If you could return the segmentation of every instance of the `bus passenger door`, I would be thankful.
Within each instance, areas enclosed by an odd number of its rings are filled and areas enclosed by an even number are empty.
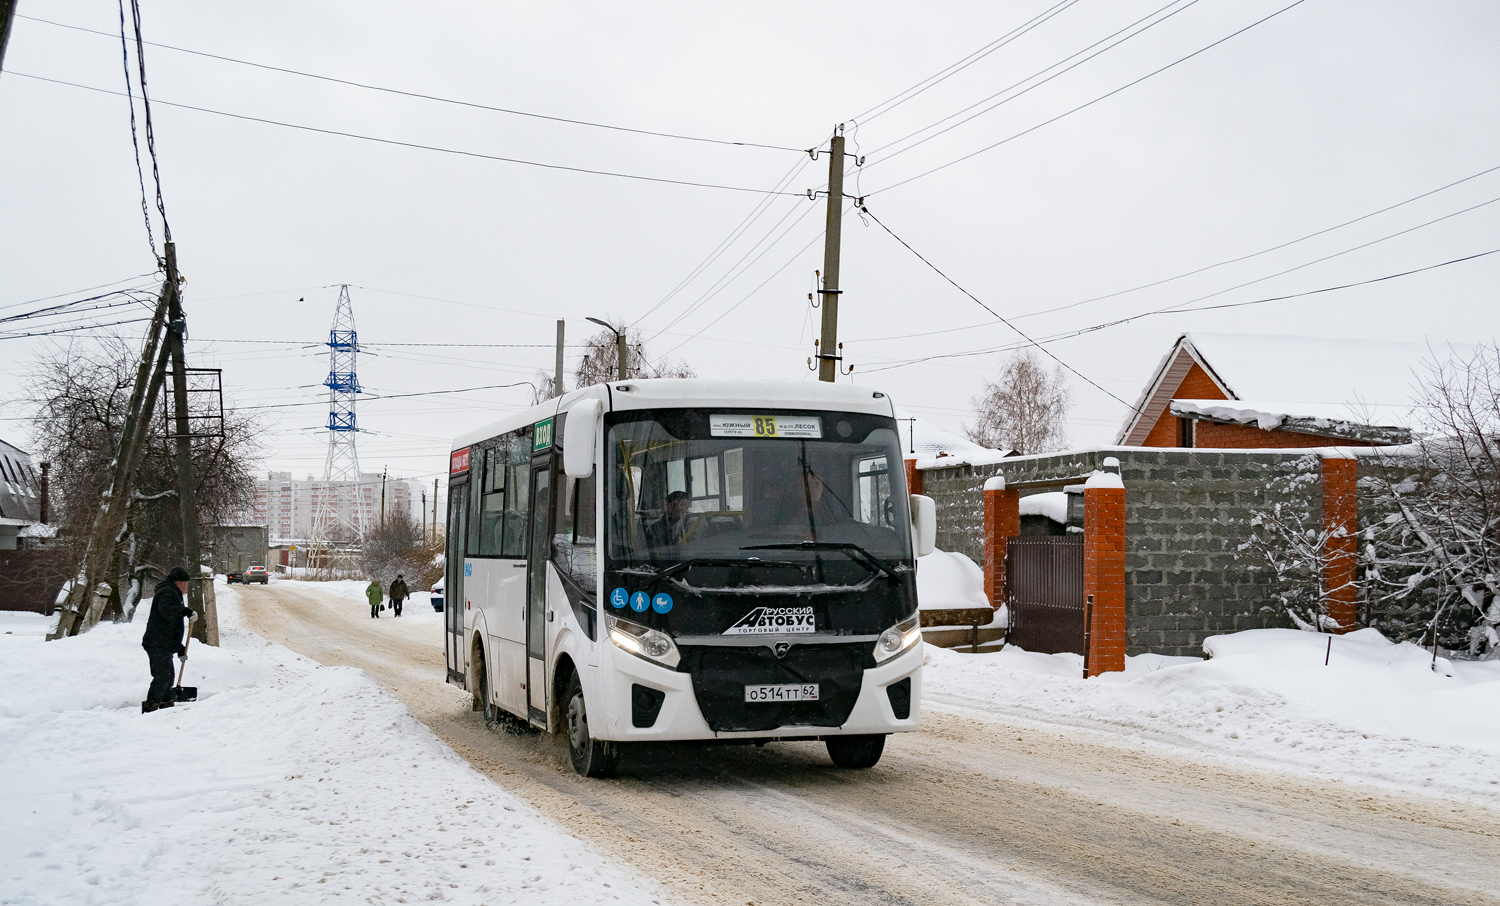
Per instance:
[[[466,653],[464,647],[466,604],[464,580],[468,506],[468,482],[450,484],[448,511],[446,570],[444,594],[445,647],[448,680],[466,689]]]
[[[552,542],[551,528],[550,457],[532,469],[531,486],[531,520],[528,557],[529,565],[529,581],[526,614],[527,650],[527,680],[529,715],[532,720],[545,723],[547,716],[545,643],[546,629],[547,566]]]

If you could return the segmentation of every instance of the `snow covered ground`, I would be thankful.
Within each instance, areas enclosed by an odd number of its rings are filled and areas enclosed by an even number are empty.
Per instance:
[[[45,644],[48,620],[32,614],[0,614],[0,774],[6,780],[0,812],[0,904],[359,903],[659,903],[647,883],[629,878],[462,761],[358,669],[320,666],[237,628],[236,590],[219,586],[222,647],[192,647],[185,684],[201,687],[201,701],[148,715],[139,713],[149,675],[139,642],[143,625],[104,625],[78,639]],[[409,612],[435,618],[430,605]]]
[[[1145,655],[1129,658],[1126,672],[1083,681],[1081,656],[1036,654],[1009,647],[996,654],[970,655],[929,647],[924,675],[924,703],[1082,727],[1200,751],[1242,757],[1320,776],[1362,780],[1500,804],[1500,662],[1439,661],[1433,672],[1431,653],[1409,643],[1393,644],[1369,628],[1337,638],[1308,632],[1279,629],[1249,631],[1209,639],[1212,660]]]

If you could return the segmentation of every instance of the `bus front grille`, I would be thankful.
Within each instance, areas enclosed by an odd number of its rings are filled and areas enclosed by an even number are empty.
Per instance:
[[[794,646],[778,659],[770,647],[683,647],[678,671],[690,673],[696,700],[707,723],[716,732],[774,730],[783,727],[837,727],[845,723],[854,707],[861,687],[863,671],[873,664],[869,643]],[[749,685],[818,683],[820,699],[809,702],[745,702],[745,687]]]

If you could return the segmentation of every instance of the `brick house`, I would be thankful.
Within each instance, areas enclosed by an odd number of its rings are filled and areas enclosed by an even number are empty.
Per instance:
[[[1207,635],[1256,628],[1291,627],[1292,621],[1273,599],[1274,579],[1244,551],[1257,515],[1277,506],[1333,533],[1320,580],[1333,618],[1347,630],[1372,619],[1350,583],[1357,568],[1356,536],[1361,522],[1372,519],[1358,483],[1379,458],[1396,455],[1411,438],[1413,400],[1423,362],[1440,355],[1429,345],[1280,336],[1185,333],[1179,337],[1151,375],[1113,445],[1056,453],[995,459],[919,457],[912,465],[918,487],[938,504],[938,547],[972,557],[984,570],[993,607],[1007,602],[1007,546],[1021,531],[1022,500],[1035,495],[1082,494],[1082,526],[1068,516],[1068,530],[1083,534],[1082,573],[1077,585],[1094,603],[1087,619],[1089,673],[1121,669],[1126,653],[1198,654]],[[1086,488],[1101,471],[1119,475],[1117,486]]]
[[[1415,375],[1433,352],[1424,344],[1273,335],[1183,333],[1164,356],[1130,412],[1114,443],[1123,446],[1230,449],[1392,445],[1410,442],[1410,405]]]

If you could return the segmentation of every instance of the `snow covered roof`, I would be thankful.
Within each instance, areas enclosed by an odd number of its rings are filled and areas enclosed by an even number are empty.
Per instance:
[[[909,458],[914,454],[918,462],[918,469],[940,465],[945,467],[962,464],[981,464],[995,462],[1013,455],[1014,451],[995,450],[978,444],[897,407],[895,410],[903,453]]]
[[[1293,428],[1287,420],[1318,420],[1349,425],[1412,428],[1414,401],[1424,363],[1472,352],[1468,344],[1386,341],[1262,334],[1183,333],[1158,366],[1117,434],[1117,444],[1139,445],[1169,406],[1178,406],[1185,413],[1243,423]],[[1222,405],[1223,400],[1174,400],[1181,382],[1193,364],[1199,365],[1228,400],[1242,404],[1225,408],[1222,415],[1193,411],[1193,405]]]

